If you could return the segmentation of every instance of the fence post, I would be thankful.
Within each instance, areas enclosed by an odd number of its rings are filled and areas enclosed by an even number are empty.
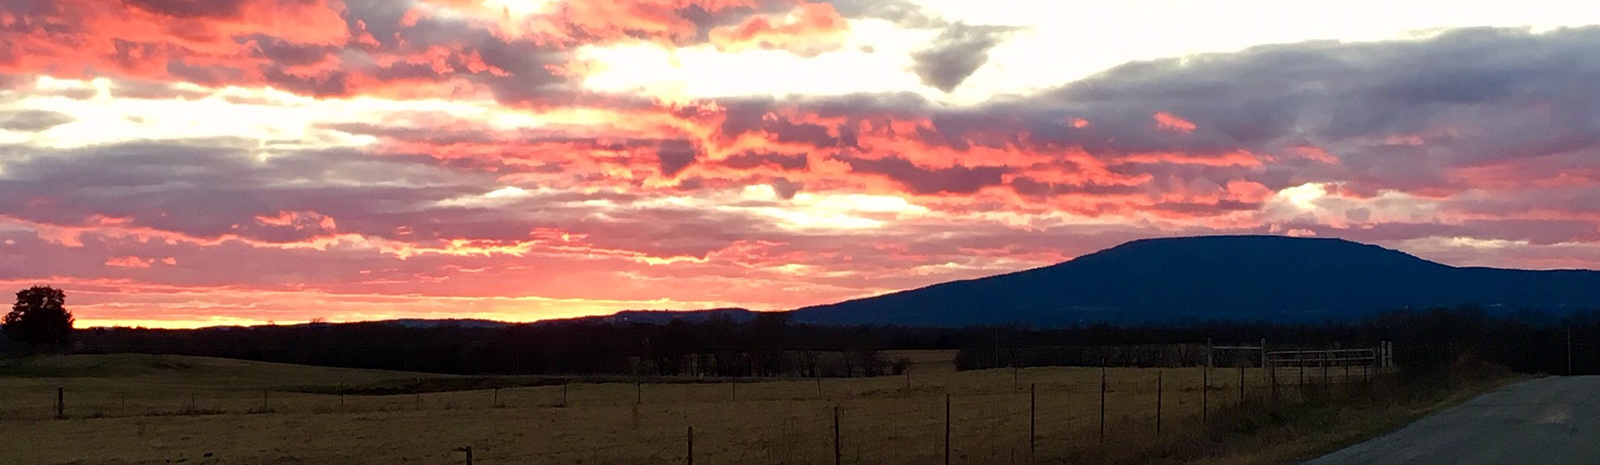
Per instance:
[[[694,465],[694,429],[692,425],[687,428],[687,442],[686,465]]]
[[[1037,400],[1036,383],[1030,383],[1030,390],[1029,445],[1029,459],[1030,463],[1034,460],[1036,449],[1036,414]]]
[[[1267,360],[1266,339],[1261,337],[1259,347],[1264,380],[1265,382],[1267,375]]]
[[[1239,379],[1239,404],[1243,405],[1245,401],[1245,372],[1243,364],[1238,367]]]
[[[1341,355],[1338,359],[1344,370],[1344,376],[1342,382],[1347,388],[1350,381],[1350,371],[1349,356]]]
[[[473,465],[473,451],[472,446],[469,445],[456,449],[458,451],[464,452],[466,456],[466,465]]]
[[[570,378],[563,378],[562,391],[562,406],[568,406],[568,389]]]
[[[493,404],[496,408],[500,406],[498,399],[498,395],[500,388],[496,387],[493,391]]]
[[[1319,365],[1321,365],[1322,371],[1322,384],[1324,388],[1327,388],[1330,382],[1328,370],[1329,354],[1325,351],[1321,353],[1321,359]]]
[[[1099,417],[1100,429],[1099,441],[1103,444],[1105,439],[1105,429],[1106,401],[1107,384],[1106,367],[1103,358],[1102,369],[1102,376],[1100,390],[1100,413]]]
[[[339,407],[341,412],[345,410],[345,401],[346,389],[344,383],[341,383],[339,389]]]
[[[1362,365],[1363,384],[1370,382],[1369,372],[1369,368],[1375,361],[1375,355],[1371,361],[1367,364]]]
[[[1202,408],[1202,422],[1206,423],[1208,419],[1209,378],[1209,374],[1213,364],[1213,359],[1212,355],[1214,351],[1212,339],[1208,338],[1206,342],[1206,350],[1205,365],[1203,368]]]
[[[836,405],[833,409],[833,425],[834,459],[835,465],[842,465],[842,455],[840,425],[840,417],[839,406]]]
[[[1162,411],[1163,389],[1163,376],[1164,372],[1162,370],[1158,370],[1157,386],[1156,419],[1156,429],[1157,437],[1160,437],[1162,430]]]
[[[1276,373],[1276,363],[1269,362],[1268,374],[1267,377],[1271,386],[1271,394],[1274,402],[1278,402],[1280,398],[1279,386],[1277,382]]]
[[[739,378],[738,375],[734,375],[733,378],[731,400],[736,401],[737,399],[737,390],[739,382]]]
[[[65,419],[64,408],[64,387],[58,387],[56,405],[56,419]]]
[[[944,454],[943,456],[945,465],[949,465],[951,461],[951,420],[951,396],[947,392],[946,396],[945,409]]]

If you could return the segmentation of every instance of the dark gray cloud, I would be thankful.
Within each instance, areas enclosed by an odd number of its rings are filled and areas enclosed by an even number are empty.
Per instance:
[[[956,193],[971,193],[988,186],[1001,184],[1002,175],[1011,170],[1004,167],[985,166],[981,167],[955,166],[947,168],[921,168],[905,158],[889,157],[878,159],[868,159],[845,156],[834,157],[845,162],[856,172],[882,175],[902,184],[914,193],[921,194]]]
[[[949,22],[934,14],[925,11],[921,6],[906,0],[826,0],[845,18],[857,19],[866,18],[887,20],[901,27],[924,29],[938,28],[948,26]]]
[[[1136,189],[1146,193],[1224,189],[1230,181],[1250,181],[1274,190],[1310,182],[1331,182],[1350,192],[1372,196],[1386,189],[1435,195],[1484,187],[1461,175],[1462,169],[1507,165],[1501,183],[1511,180],[1593,179],[1600,150],[1600,94],[1591,90],[1600,80],[1600,26],[1535,33],[1514,29],[1469,29],[1449,31],[1423,40],[1350,43],[1320,41],[1255,47],[1239,52],[1134,62],[1033,95],[997,98],[975,107],[943,108],[914,96],[864,95],[781,100],[733,99],[723,135],[763,130],[771,138],[784,131],[782,118],[762,118],[780,107],[844,120],[825,128],[838,136],[835,148],[857,148],[857,131],[885,120],[927,119],[933,124],[893,136],[960,151],[983,147],[1034,149],[1047,154],[1079,149],[1100,160],[1115,175],[1150,178],[1141,186],[1043,183],[1017,177],[1010,187],[1029,197],[1121,192]],[[1496,196],[1504,201],[1480,207],[1482,215],[1553,207],[1565,212],[1600,212],[1600,207],[1572,187],[1556,187],[1535,194]],[[1195,123],[1189,132],[1161,128],[1155,114],[1166,113]],[[917,176],[943,176],[899,167],[863,165],[864,170],[892,171],[904,183]],[[1083,169],[1068,157],[1051,163],[1069,172]],[[936,191],[933,180],[917,191]],[[914,168],[917,153],[904,155]],[[838,156],[838,151],[823,149],[823,156]]]
[[[697,161],[699,151],[692,142],[685,140],[670,140],[662,143],[656,150],[657,157],[660,165],[661,172],[668,177],[673,176]]]
[[[753,153],[746,152],[729,156],[720,164],[736,169],[751,169],[763,166],[768,166],[790,171],[805,171],[809,166],[808,156],[804,154]]]
[[[974,26],[957,22],[946,27],[929,48],[914,53],[912,70],[919,76],[924,84],[946,92],[951,92],[988,61],[988,51],[1000,44],[1006,35],[1017,28],[1002,26]]]
[[[0,129],[25,132],[37,132],[42,131],[75,121],[76,119],[71,116],[57,112],[40,110],[17,110],[15,111],[0,111]]]

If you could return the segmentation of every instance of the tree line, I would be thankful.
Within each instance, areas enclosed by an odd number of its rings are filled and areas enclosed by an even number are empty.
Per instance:
[[[1443,367],[1469,357],[1527,373],[1600,374],[1600,310],[1559,315],[1533,312],[1497,313],[1474,307],[1388,312],[1353,321],[1313,325],[1254,322],[1225,322],[1132,326],[1100,324],[1044,329],[1015,326],[951,328],[884,326],[836,326],[796,324],[785,313],[760,313],[742,322],[720,313],[702,321],[672,320],[666,323],[614,322],[596,319],[522,324],[478,324],[373,322],[192,329],[98,328],[74,331],[72,314],[64,308],[65,292],[38,285],[18,292],[16,303],[0,325],[0,354],[47,352],[180,354],[326,366],[463,374],[593,374],[737,377],[844,377],[900,374],[909,362],[884,355],[888,350],[958,350],[957,366],[963,369],[1058,365],[1166,366],[1199,364],[1205,359],[1196,346],[1209,340],[1219,345],[1253,345],[1264,339],[1274,349],[1373,347],[1386,340],[1395,345],[1395,362],[1414,368]]]
[[[977,369],[1020,366],[1195,366],[1205,363],[1207,340],[1217,345],[1256,346],[1264,341],[1270,350],[1373,348],[1386,341],[1395,346],[1394,360],[1398,365],[1419,370],[1443,369],[1466,360],[1493,363],[1521,373],[1593,375],[1600,374],[1600,311],[1575,312],[1564,316],[1543,312],[1494,313],[1475,306],[1386,312],[1351,322],[1332,322],[1319,325],[1217,322],[1185,326],[1152,326],[1125,328],[1098,326],[1005,332],[997,330],[992,344],[965,344],[957,357],[958,369]],[[1258,357],[1250,356],[1243,360],[1219,360],[1221,364],[1259,363]]]
[[[950,328],[878,326],[825,326],[791,323],[783,313],[766,313],[746,322],[718,316],[697,323],[677,319],[665,324],[576,321],[495,326],[467,325],[411,326],[385,322],[175,330],[115,328],[78,331],[79,352],[167,353],[329,366],[466,374],[630,374],[656,376],[777,377],[838,377],[898,374],[907,362],[883,355],[889,350],[958,350],[958,366],[967,369],[1017,366],[1072,365],[1154,366],[1195,365],[1204,360],[1194,347],[1202,343],[1254,345],[1265,338],[1273,349],[1376,346],[1381,340],[1394,343],[1396,363],[1418,367],[1447,365],[1467,355],[1525,373],[1567,374],[1569,346],[1574,374],[1600,374],[1600,312],[1581,313],[1562,318],[1541,314],[1493,314],[1473,307],[1383,313],[1356,321],[1314,325],[1235,322],[1153,326],[1090,325],[1048,329],[1017,326]]]

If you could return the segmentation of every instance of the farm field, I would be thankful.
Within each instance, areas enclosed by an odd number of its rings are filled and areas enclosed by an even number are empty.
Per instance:
[[[1137,461],[1201,437],[1201,403],[1215,410],[1239,403],[1239,375],[1233,368],[1214,370],[1210,395],[1202,398],[1202,369],[1106,368],[1103,439],[1101,433],[1101,368],[1039,368],[954,371],[953,352],[908,352],[889,355],[913,359],[909,376],[761,381],[684,379],[571,379],[531,377],[467,377],[314,367],[183,356],[124,355],[70,355],[0,363],[0,464],[467,464],[466,447],[471,447],[474,463],[603,464],[686,464],[691,426],[696,464],[833,464],[837,407],[840,462],[856,464],[927,464],[943,462],[947,394],[949,401],[951,463],[984,464]],[[1255,399],[1272,394],[1260,369],[1245,372],[1245,395]],[[53,420],[58,387],[63,391],[65,420]],[[1030,410],[1033,417],[1033,447],[1038,460],[1030,457]],[[1158,377],[1162,428],[1157,434]]]

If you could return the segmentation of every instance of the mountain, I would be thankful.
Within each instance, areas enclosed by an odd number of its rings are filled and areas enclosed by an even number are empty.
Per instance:
[[[715,318],[725,317],[735,322],[744,322],[753,319],[757,312],[741,308],[718,308],[716,309],[676,311],[670,310],[627,310],[608,315],[593,316],[556,320],[544,320],[534,324],[573,323],[631,323],[666,324],[674,320],[681,320],[688,323],[699,323]]]
[[[456,327],[469,328],[494,328],[508,326],[513,324],[499,321],[479,319],[425,319],[407,318],[381,321],[378,323],[388,323],[411,328]]]
[[[882,324],[948,326],[1018,323],[1043,327],[1104,322],[1119,324],[1239,320],[1283,322],[1315,322],[1356,319],[1379,311],[1473,304],[1491,311],[1531,310],[1557,312],[1600,308],[1600,272],[1583,270],[1537,271],[1451,266],[1429,261],[1402,252],[1344,240],[1271,236],[1211,236],[1137,240],[1055,265],[996,276],[947,283],[839,303],[795,309],[793,321],[820,324]]]

